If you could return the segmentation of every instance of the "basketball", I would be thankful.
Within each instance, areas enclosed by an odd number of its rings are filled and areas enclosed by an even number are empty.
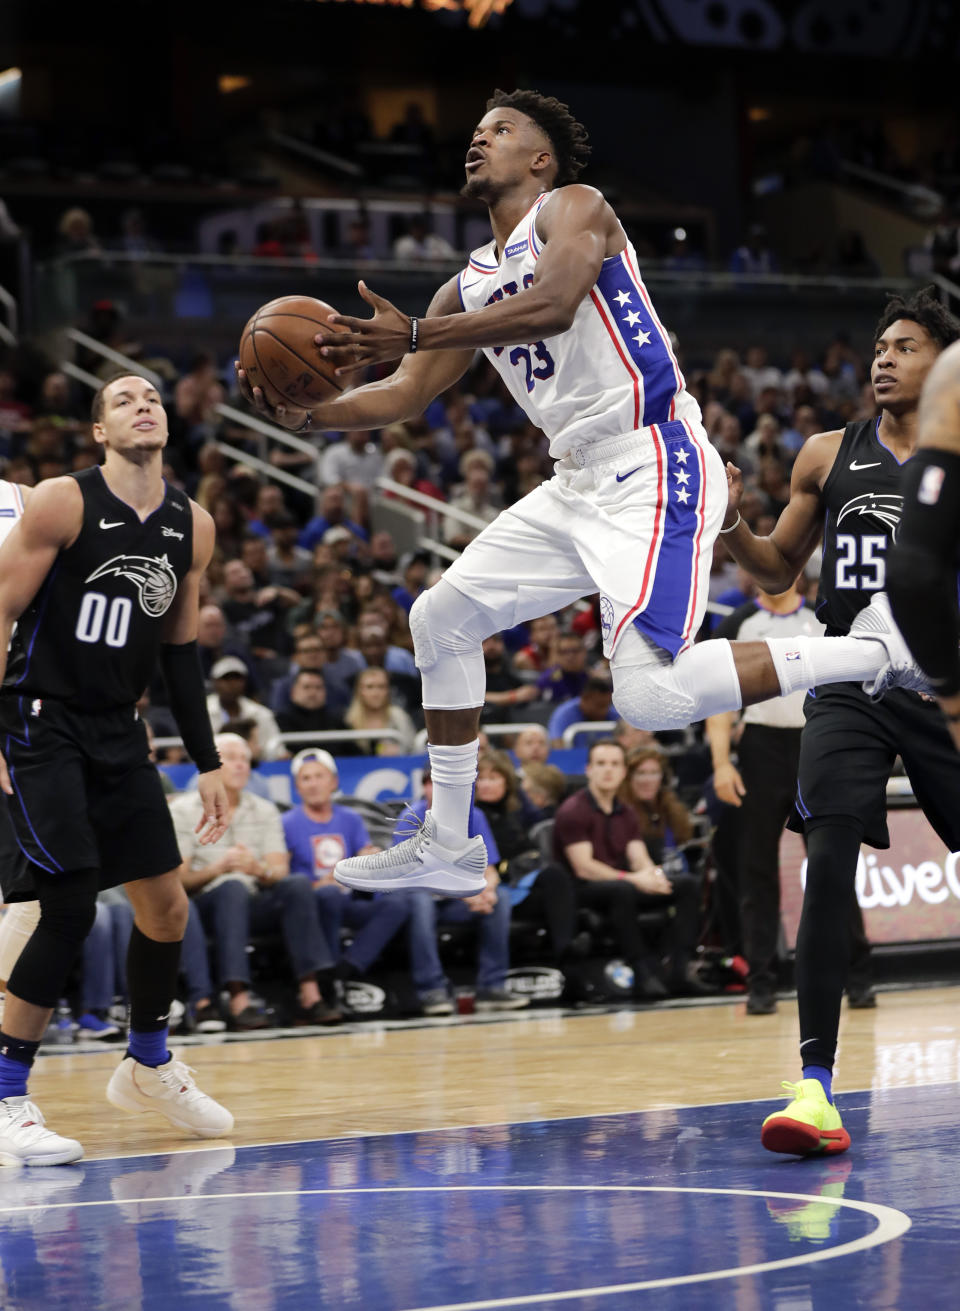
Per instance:
[[[269,403],[285,402],[298,407],[309,408],[333,398],[343,390],[345,383],[334,377],[334,365],[324,360],[313,339],[319,331],[346,331],[328,322],[328,316],[336,311],[324,301],[306,296],[289,296],[273,300],[256,311],[243,330],[239,354],[240,363],[252,386],[262,388]]]

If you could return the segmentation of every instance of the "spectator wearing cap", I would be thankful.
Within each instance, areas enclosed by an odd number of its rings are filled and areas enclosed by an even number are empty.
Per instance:
[[[328,549],[334,562],[347,565],[355,554],[358,540],[347,526],[335,525],[324,532],[322,539],[323,546]]]
[[[582,638],[578,633],[562,632],[557,637],[553,646],[555,661],[538,678],[536,688],[541,700],[557,704],[580,697],[587,682],[586,659],[586,649]]]
[[[593,722],[608,721],[611,725],[618,720],[619,716],[612,703],[612,684],[609,679],[592,673],[588,678],[580,695],[560,704],[551,716],[548,727],[548,733],[555,748],[564,747],[563,734],[571,725],[581,722]],[[583,746],[608,738],[610,732],[593,730],[580,733],[575,741]]]
[[[528,998],[515,996],[505,989],[509,960],[510,899],[506,892],[501,895],[497,870],[500,855],[488,823],[481,811],[471,804],[468,830],[469,836],[483,836],[489,862],[485,872],[486,888],[478,895],[465,899],[434,898],[430,893],[414,892],[406,894],[411,900],[409,931],[411,970],[422,1012],[430,1017],[453,1014],[451,990],[440,960],[437,941],[437,925],[442,924],[470,924],[477,931],[477,965],[475,1007],[480,1012],[522,1009],[530,1003]],[[409,837],[412,825],[422,822],[432,801],[432,782],[428,765],[423,774],[424,796],[402,815],[393,834],[394,845]]]
[[[484,525],[492,523],[502,508],[501,499],[491,486],[491,480],[494,464],[493,458],[484,450],[472,450],[465,453],[460,462],[460,471],[464,481],[461,490],[451,498],[449,503],[451,507],[468,513],[482,521]],[[445,517],[444,534],[447,544],[461,550],[478,535],[480,529],[471,527],[451,517]]]
[[[321,496],[319,513],[309,520],[301,532],[298,540],[301,547],[311,551],[322,541],[328,529],[337,526],[345,527],[356,537],[363,541],[368,541],[368,534],[360,524],[354,522],[347,516],[345,491],[342,485],[336,484],[325,488]]]
[[[251,719],[256,722],[264,759],[271,760],[283,758],[286,754],[280,736],[280,729],[274,716],[268,708],[245,696],[248,675],[246,664],[236,656],[226,656],[217,661],[210,671],[215,690],[207,696],[207,709],[215,734],[232,720]]]
[[[170,804],[182,860],[179,875],[216,944],[219,982],[230,994],[229,1010],[231,1027],[241,1030],[267,1027],[269,1020],[253,1006],[250,991],[248,946],[252,934],[280,931],[298,984],[297,1023],[319,1024],[338,1023],[342,1016],[322,1001],[318,976],[332,973],[334,966],[320,923],[311,881],[302,874],[292,874],[278,807],[246,790],[252,766],[248,744],[235,734],[220,734],[216,739],[227,800],[227,828],[217,842],[201,845],[196,834],[204,804],[196,791],[183,793]]]
[[[405,559],[402,570],[403,582],[391,591],[391,596],[402,608],[409,615],[415,600],[425,590],[430,561],[430,554],[424,550],[413,553]]]
[[[343,981],[366,974],[410,915],[412,894],[399,892],[370,899],[351,892],[334,881],[334,869],[339,860],[376,852],[360,814],[332,800],[340,785],[335,760],[326,750],[308,749],[296,754],[290,767],[301,802],[281,817],[292,870],[311,879],[320,919],[329,948],[337,959],[336,974]],[[340,955],[340,931],[343,926],[356,932],[351,945]]]
[[[267,520],[270,536],[267,552],[267,574],[269,585],[301,593],[308,589],[313,563],[311,552],[297,545],[298,527],[294,516],[284,508],[270,514]]]

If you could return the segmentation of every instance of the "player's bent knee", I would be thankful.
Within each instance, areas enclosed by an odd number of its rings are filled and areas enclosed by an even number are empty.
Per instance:
[[[629,666],[614,670],[613,704],[620,716],[633,726],[653,731],[662,731],[686,728],[694,716],[695,704],[690,696],[677,687],[672,677],[672,668],[652,673],[642,667]]]
[[[421,671],[429,671],[443,655],[459,655],[479,651],[483,640],[498,630],[497,620],[449,583],[441,578],[433,587],[420,594],[414,602],[409,615],[409,625],[413,639],[416,664]]]

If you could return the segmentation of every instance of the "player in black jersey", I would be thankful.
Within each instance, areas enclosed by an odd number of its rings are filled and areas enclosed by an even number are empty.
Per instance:
[[[795,954],[803,1077],[788,1108],[764,1121],[761,1140],[770,1150],[798,1154],[843,1152],[851,1141],[832,1102],[832,1074],[848,955],[847,929],[861,841],[882,849],[889,846],[886,818],[886,784],[897,754],[901,755],[920,807],[950,850],[960,849],[960,762],[938,706],[914,691],[893,685],[884,670],[870,682],[835,682],[816,686],[806,698],[795,814],[789,825],[806,834],[808,857],[806,889]],[[823,558],[816,612],[833,636],[895,630],[884,593],[887,554],[902,515],[901,467],[914,451],[921,390],[941,351],[960,336],[960,326],[931,295],[921,291],[910,302],[891,297],[878,323],[871,377],[880,417],[811,437],[798,454],[792,476],[790,501],[769,537],[757,539],[739,519],[740,474],[729,465],[732,530],[726,538],[735,559],[770,593],[782,592],[797,575],[823,535]]]
[[[960,749],[960,609],[958,605],[958,576],[960,572],[960,344],[943,352],[925,384],[920,410],[918,450],[904,471],[902,488],[904,504],[898,540],[890,561],[888,587],[893,613],[918,662],[930,678],[956,746]]]
[[[104,449],[103,466],[41,483],[0,553],[0,789],[22,860],[0,868],[4,900],[39,900],[40,921],[10,974],[0,1042],[0,1160],[43,1166],[73,1161],[83,1155],[80,1144],[50,1132],[26,1092],[29,1068],[69,971],[93,922],[98,889],[124,883],[136,916],[127,962],[131,1023],[129,1050],[108,1084],[107,1099],[127,1111],[157,1110],[179,1127],[204,1136],[219,1136],[232,1128],[232,1115],[195,1087],[188,1069],[166,1051],[167,1026],[188,906],[177,872],[180,858],[172,823],[135,704],[160,659],[178,726],[197,768],[204,813],[197,830],[203,843],[214,841],[225,831],[227,803],[208,716],[196,643],[199,585],[214,548],[214,527],[209,515],[161,477],[168,422],[158,393],[143,377],[121,376],[104,385],[93,400],[94,436]],[[18,625],[7,660],[7,646],[14,622]]]

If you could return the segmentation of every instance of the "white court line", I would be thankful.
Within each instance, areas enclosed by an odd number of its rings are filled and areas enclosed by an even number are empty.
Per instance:
[[[740,1098],[701,1104],[679,1103],[666,1103],[626,1110],[621,1109],[560,1116],[536,1116],[530,1118],[423,1127],[404,1130],[357,1130],[315,1139],[273,1140],[247,1144],[235,1144],[227,1137],[214,1147],[187,1147],[138,1153],[83,1158],[82,1165],[94,1165],[104,1162],[169,1157],[206,1151],[219,1150],[228,1145],[240,1152],[267,1148],[343,1142],[348,1140],[459,1132],[474,1129],[556,1123],[661,1113],[665,1111],[702,1110],[727,1106],[748,1106],[787,1100],[784,1093],[758,1098]],[[843,1111],[866,1109],[846,1105],[846,1098],[859,1094],[888,1094],[960,1085],[960,1078],[936,1082],[883,1089],[864,1088],[842,1091],[838,1094],[843,1100]]]
[[[873,1203],[815,1195],[759,1190],[658,1186],[584,1185],[482,1185],[412,1186],[261,1191],[245,1193],[194,1194],[183,1196],[105,1199],[99,1201],[40,1204],[34,1206],[0,1207],[0,1214],[146,1204],[259,1199],[303,1196],[392,1195],[477,1192],[526,1193],[659,1193],[751,1197],[808,1203],[813,1202],[860,1211],[877,1219],[877,1227],[870,1233],[835,1247],[771,1261],[692,1274],[613,1285],[551,1291],[512,1297],[418,1307],[410,1311],[487,1311],[491,1309],[620,1294],[753,1275],[815,1263],[866,1250],[900,1238],[911,1228],[911,1219],[899,1210]]]

